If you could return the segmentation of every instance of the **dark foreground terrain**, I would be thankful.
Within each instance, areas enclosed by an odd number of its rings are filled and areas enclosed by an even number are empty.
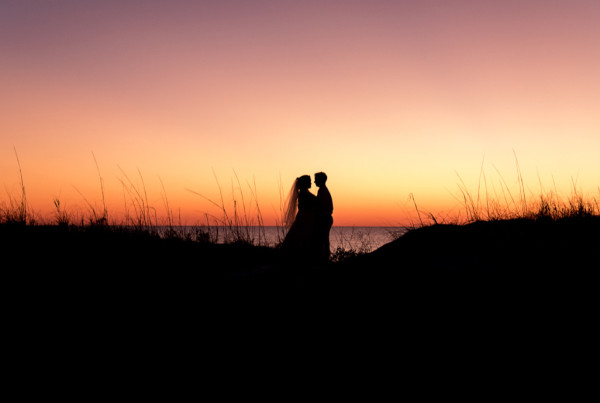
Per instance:
[[[284,260],[276,249],[239,244],[221,245],[163,238],[111,227],[75,227],[0,225],[3,282],[5,345],[16,357],[16,368],[38,368],[48,375],[62,365],[118,374],[128,380],[132,367],[141,373],[173,371],[180,380],[198,373],[186,368],[208,368],[213,373],[251,373],[268,352],[289,364],[293,363],[335,356],[335,365],[352,367],[358,360],[406,362],[427,367],[433,362],[461,363],[466,353],[497,368],[500,361],[511,362],[535,354],[538,367],[587,356],[597,319],[600,224],[598,216],[551,221],[518,220],[476,223],[464,226],[438,225],[414,230],[372,253],[317,267]],[[86,380],[85,371],[76,377]]]
[[[201,302],[216,309],[276,309],[288,304],[297,308],[335,305],[340,312],[370,309],[392,313],[397,307],[415,304],[421,308],[427,305],[446,307],[464,303],[474,306],[483,303],[499,306],[527,301],[560,305],[562,299],[585,298],[595,295],[599,267],[600,221],[598,217],[556,220],[519,220],[479,222],[463,226],[439,225],[417,229],[369,254],[358,256],[336,264],[312,265],[284,260],[277,249],[240,244],[223,245],[162,238],[142,232],[110,227],[73,227],[0,225],[0,243],[4,257],[3,271],[30,300],[39,298],[48,303],[63,300],[66,305],[131,306],[154,304],[158,307],[193,309]]]

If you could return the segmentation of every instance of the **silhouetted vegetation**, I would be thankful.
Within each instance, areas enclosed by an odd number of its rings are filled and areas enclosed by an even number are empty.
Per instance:
[[[457,213],[446,215],[420,210],[413,194],[409,197],[413,204],[417,215],[418,222],[412,224],[413,228],[436,224],[466,224],[481,221],[490,221],[520,219],[547,219],[556,220],[568,218],[596,216],[600,215],[600,186],[596,196],[585,197],[577,187],[576,180],[572,180],[572,187],[569,196],[562,196],[555,187],[551,190],[546,190],[540,181],[540,190],[538,194],[526,192],[523,178],[518,160],[515,154],[515,162],[517,174],[516,183],[517,190],[510,186],[500,172],[496,170],[500,181],[496,186],[488,180],[482,164],[476,191],[470,191],[461,176],[457,174],[459,181],[458,186],[459,196],[457,200],[461,207]]]
[[[223,195],[217,205],[222,213],[221,217],[208,217],[206,225],[179,230],[163,189],[163,202],[167,216],[166,225],[159,225],[156,209],[149,205],[144,186],[139,187],[123,173],[123,186],[129,198],[130,213],[123,223],[111,222],[104,201],[100,209],[88,202],[88,215],[77,215],[64,206],[58,198],[54,199],[55,215],[46,223],[28,208],[25,185],[21,174],[21,195],[11,197],[0,208],[0,241],[5,258],[16,257],[9,265],[11,273],[30,278],[29,290],[49,299],[62,295],[76,295],[70,300],[111,306],[116,310],[120,304],[130,306],[141,301],[160,301],[172,309],[181,309],[177,316],[187,315],[200,301],[247,310],[261,301],[335,307],[341,312],[364,315],[390,315],[418,301],[420,313],[427,307],[451,313],[461,309],[498,309],[543,301],[544,309],[556,309],[581,302],[594,293],[599,269],[598,250],[600,243],[600,211],[597,197],[585,198],[574,189],[569,198],[562,198],[554,191],[535,197],[525,197],[523,185],[515,195],[506,186],[503,199],[471,194],[461,182],[464,214],[462,219],[444,223],[432,214],[421,211],[413,199],[420,224],[395,240],[374,251],[369,243],[369,234],[358,231],[349,235],[360,240],[359,247],[334,249],[329,264],[309,265],[283,260],[278,248],[265,245],[264,229],[255,187],[249,185],[251,197],[233,196],[234,211],[228,211]]]

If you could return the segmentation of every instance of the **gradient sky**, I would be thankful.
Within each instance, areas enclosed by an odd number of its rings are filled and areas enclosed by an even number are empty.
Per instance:
[[[599,197],[600,172],[600,0],[557,0],[271,1],[131,1],[3,0],[0,4],[0,183],[6,188],[1,203],[18,194],[19,174],[14,148],[18,151],[30,207],[42,215],[51,213],[56,196],[73,209],[86,210],[82,195],[93,205],[102,202],[94,152],[105,184],[108,207],[117,216],[128,199],[121,182],[126,174],[139,189],[143,177],[150,203],[163,215],[161,179],[171,208],[180,211],[185,223],[192,224],[206,213],[218,214],[214,207],[186,187],[218,201],[217,177],[227,202],[240,181],[249,202],[248,183],[256,183],[258,201],[268,224],[279,210],[280,191],[287,192],[295,176],[327,171],[335,206],[334,217],[336,225],[403,225],[411,213],[410,193],[424,210],[451,211],[459,206],[457,172],[475,194],[483,163],[488,182],[516,184],[515,150],[528,192],[539,195],[540,187],[554,188],[567,197],[574,180],[583,194]]]

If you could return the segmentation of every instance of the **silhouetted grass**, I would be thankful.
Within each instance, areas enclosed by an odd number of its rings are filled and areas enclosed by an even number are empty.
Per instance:
[[[75,213],[55,197],[51,225],[46,225],[29,209],[21,170],[21,195],[9,199],[0,212],[0,240],[7,262],[10,255],[18,258],[18,265],[7,264],[6,273],[24,279],[7,283],[16,291],[13,297],[29,321],[30,314],[50,306],[48,316],[53,322],[57,312],[73,312],[69,323],[79,328],[81,319],[100,315],[118,323],[131,323],[142,316],[155,328],[157,315],[167,319],[169,333],[173,322],[203,326],[211,312],[231,324],[233,316],[252,318],[258,312],[272,312],[275,324],[283,318],[296,319],[297,313],[326,323],[343,318],[368,330],[372,323],[389,324],[390,329],[402,328],[404,333],[443,322],[445,327],[432,334],[441,339],[461,314],[471,313],[470,321],[478,331],[483,321],[520,318],[524,324],[545,316],[556,324],[557,318],[589,312],[598,282],[598,246],[600,242],[600,217],[597,197],[586,198],[574,189],[570,197],[562,198],[555,192],[544,192],[539,196],[523,195],[523,184],[515,193],[506,185],[499,194],[489,190],[490,182],[482,173],[478,190],[472,193],[461,180],[462,217],[442,218],[420,210],[413,197],[420,225],[395,240],[372,252],[369,234],[357,229],[341,241],[350,246],[334,250],[329,266],[300,266],[282,258],[277,248],[263,246],[264,234],[247,226],[264,226],[255,184],[244,194],[238,177],[231,191],[231,209],[217,180],[221,200],[212,203],[220,209],[218,216],[207,216],[206,224],[179,231],[163,185],[162,202],[166,217],[161,223],[157,209],[150,205],[141,171],[136,183],[121,170],[125,204],[129,212],[123,223],[116,222],[103,203],[102,209],[89,202],[85,214]]]
[[[120,167],[125,213],[122,221],[109,220],[109,214],[104,195],[104,182],[97,159],[93,156],[103,202],[99,208],[78,191],[87,205],[87,212],[78,213],[64,205],[58,197],[53,200],[55,212],[51,219],[38,217],[28,206],[24,179],[18,155],[15,151],[20,181],[20,192],[16,197],[8,193],[8,202],[0,205],[0,224],[40,226],[55,225],[68,228],[74,232],[83,231],[88,227],[99,228],[118,233],[125,231],[142,232],[165,239],[189,241],[205,244],[244,244],[252,246],[277,246],[285,237],[286,229],[282,220],[278,221],[279,238],[275,245],[268,243],[255,180],[243,185],[235,171],[231,186],[231,194],[228,203],[217,175],[213,172],[219,196],[218,201],[212,200],[198,191],[188,190],[206,200],[220,211],[215,215],[205,214],[206,222],[195,226],[183,226],[180,217],[175,215],[169,203],[165,187],[160,177],[162,209],[150,205],[144,177],[138,168],[136,182]],[[517,191],[513,189],[498,171],[499,181],[496,187],[488,178],[482,166],[476,191],[471,191],[459,175],[458,187],[462,211],[453,216],[444,216],[420,210],[413,193],[410,197],[419,221],[411,225],[413,229],[440,224],[465,225],[472,223],[510,221],[557,222],[566,220],[596,218],[600,215],[599,197],[586,197],[578,190],[574,180],[571,194],[567,197],[560,196],[556,190],[544,191],[540,181],[540,195],[526,194],[522,173],[515,155],[517,170]],[[369,233],[361,229],[339,234],[337,242],[340,246],[332,251],[331,262],[338,263],[373,252],[374,245]],[[280,216],[283,216],[283,189],[280,183]],[[164,215],[159,215],[159,211],[164,211]]]
[[[223,189],[214,170],[213,174],[219,193],[219,201],[214,201],[196,190],[186,189],[190,192],[204,199],[219,210],[220,215],[212,215],[206,214],[206,228],[215,242],[234,243],[242,242],[254,245],[264,246],[268,245],[263,216],[258,199],[258,194],[255,180],[252,184],[246,183],[250,196],[247,196],[236,172],[233,172],[237,186],[236,188],[232,180],[231,193],[231,201],[228,205],[225,201]],[[275,224],[281,230],[277,232],[279,236],[277,244],[282,242],[286,231],[282,220]],[[280,216],[283,216],[283,203],[280,207]]]
[[[49,217],[37,217],[27,202],[24,177],[16,149],[15,154],[20,180],[20,192],[16,196],[7,191],[8,201],[0,203],[0,224],[39,225],[56,225],[83,229],[88,226],[95,227],[101,226],[118,232],[125,228],[140,231],[170,239],[192,240],[203,243],[245,244],[259,246],[273,246],[268,244],[263,216],[258,197],[256,182],[247,182],[245,189],[235,170],[231,190],[231,204],[226,204],[223,190],[216,175],[215,180],[218,188],[220,199],[218,203],[204,196],[199,192],[189,190],[208,201],[219,209],[220,214],[214,215],[206,213],[204,223],[191,226],[182,224],[181,215],[175,215],[170,205],[164,183],[160,177],[162,203],[165,215],[158,214],[160,209],[150,204],[148,193],[142,172],[138,169],[136,181],[119,166],[122,177],[118,178],[123,190],[124,214],[121,220],[110,218],[105,198],[104,180],[96,157],[92,154],[98,177],[101,195],[101,208],[89,199],[78,189],[74,187],[88,209],[82,212],[67,207],[59,197],[53,198],[54,214]],[[278,244],[283,240],[286,231],[282,224],[278,224],[280,228]]]
[[[413,193],[408,197],[413,203],[417,216],[418,222],[412,222],[410,227],[415,228],[438,224],[457,224],[462,225],[482,221],[517,220],[523,219],[546,220],[555,220],[600,216],[600,186],[598,190],[598,195],[586,198],[577,188],[576,181],[572,181],[571,194],[565,197],[559,194],[555,185],[553,190],[547,191],[543,187],[540,178],[540,191],[537,195],[532,192],[526,192],[522,172],[515,153],[515,161],[517,176],[516,180],[517,190],[512,189],[498,169],[494,167],[499,177],[498,187],[488,180],[482,163],[476,191],[471,191],[458,173],[458,202],[461,208],[457,214],[443,214],[424,211],[418,207]]]
[[[369,228],[359,228],[353,227],[348,231],[332,231],[330,236],[337,237],[337,247],[332,250],[330,260],[335,263],[340,263],[348,259],[358,256],[370,253],[375,250],[375,241],[372,236],[371,232]],[[389,240],[392,240],[398,237],[393,234],[388,232]]]
[[[19,197],[13,197],[7,190],[8,201],[7,205],[0,206],[0,223],[25,225],[27,223],[28,215],[27,199],[26,194],[22,170],[16,147],[14,151],[19,173],[20,183],[20,193]]]

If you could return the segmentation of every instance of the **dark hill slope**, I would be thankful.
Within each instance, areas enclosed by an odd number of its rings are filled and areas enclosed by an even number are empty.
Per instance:
[[[72,228],[0,225],[0,243],[4,257],[3,273],[18,279],[17,285],[27,294],[49,301],[63,298],[76,306],[79,301],[112,305],[135,303],[193,308],[199,304],[218,308],[226,303],[236,307],[251,307],[258,301],[265,302],[267,307],[276,307],[291,302],[296,306],[332,306],[341,311],[393,311],[398,307],[431,305],[438,306],[493,304],[498,306],[535,301],[557,305],[581,301],[596,295],[598,283],[600,232],[600,217],[558,220],[516,220],[480,222],[462,226],[438,225],[415,230],[369,254],[325,267],[304,267],[281,260],[277,250],[246,245],[214,245],[175,239],[163,239],[143,233],[111,228]]]
[[[373,295],[384,295],[407,299],[416,298],[435,302],[452,303],[458,301],[477,303],[484,301],[500,304],[516,304],[526,301],[568,302],[577,299],[585,299],[595,294],[598,284],[600,265],[600,217],[587,217],[558,220],[514,220],[478,222],[463,226],[451,225],[436,225],[415,230],[369,254],[357,258],[342,266],[353,282],[369,289]]]

